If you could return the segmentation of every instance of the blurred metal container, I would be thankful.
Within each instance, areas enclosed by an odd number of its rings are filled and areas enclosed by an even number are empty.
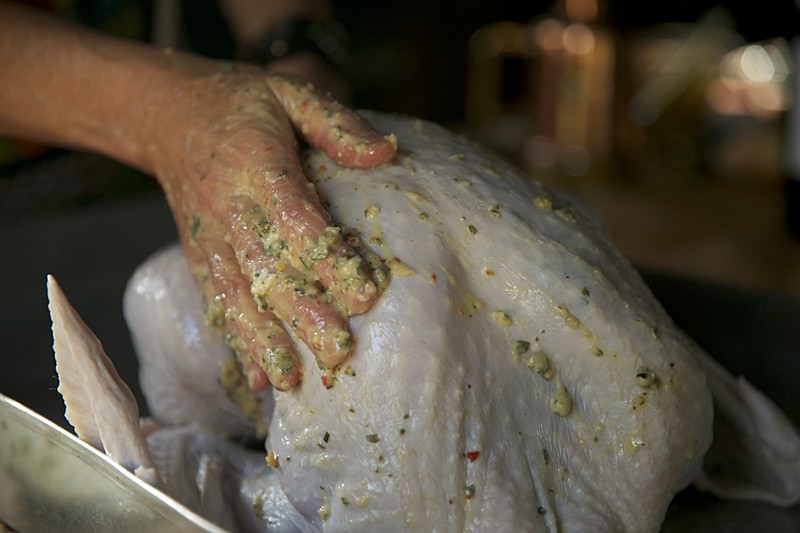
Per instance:
[[[788,79],[791,68],[786,43],[778,39],[761,43],[746,43],[736,32],[734,22],[724,7],[714,8],[695,23],[664,24],[631,32],[616,31],[599,23],[602,19],[602,5],[596,0],[564,0],[551,15],[529,23],[497,22],[477,30],[469,43],[469,67],[466,91],[466,114],[469,130],[481,142],[497,150],[538,175],[604,177],[651,183],[679,183],[707,176],[731,179],[769,179],[780,175],[783,142],[782,118],[788,106]],[[515,67],[522,70],[516,93],[507,89],[508,72]]]
[[[521,165],[543,172],[580,176],[595,171],[607,163],[611,148],[613,95],[614,42],[609,30],[598,23],[602,16],[602,5],[596,0],[563,0],[551,15],[527,24],[500,22],[483,27],[472,36],[469,45],[469,65],[466,100],[466,117],[470,129],[484,143],[514,157]],[[515,100],[504,99],[503,78],[511,63],[521,61],[523,70],[522,91]]]
[[[12,399],[0,394],[0,527],[4,524],[21,533],[50,531],[64,533],[149,531],[154,532],[224,532],[219,528],[164,494],[143,482],[102,453]]]

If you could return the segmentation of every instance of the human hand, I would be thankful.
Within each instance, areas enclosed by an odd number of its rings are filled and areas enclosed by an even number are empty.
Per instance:
[[[159,130],[151,145],[153,168],[167,196],[190,264],[206,295],[209,321],[222,329],[240,359],[252,389],[264,389],[268,384],[285,391],[299,384],[302,374],[293,342],[281,324],[282,320],[313,351],[321,368],[334,368],[352,352],[353,344],[346,317],[367,311],[378,297],[380,288],[371,266],[353,249],[322,207],[314,189],[301,170],[295,128],[312,145],[320,148],[339,164],[356,167],[376,166],[391,161],[397,145],[393,137],[378,134],[356,113],[317,93],[311,86],[236,64],[232,69],[188,75],[160,104]]]

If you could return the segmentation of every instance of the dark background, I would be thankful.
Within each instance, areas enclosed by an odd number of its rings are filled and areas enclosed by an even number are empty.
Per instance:
[[[459,121],[463,116],[466,75],[467,41],[472,33],[485,24],[499,20],[526,22],[553,12],[554,2],[533,1],[529,2],[498,1],[428,2],[414,0],[407,2],[336,2],[337,12],[352,35],[352,58],[350,74],[356,88],[356,104],[363,107],[410,113],[441,122]],[[607,26],[622,34],[660,23],[697,21],[714,6],[721,6],[733,15],[736,28],[748,42],[782,36],[791,36],[800,29],[800,13],[792,0],[776,0],[740,2],[722,2],[682,0],[657,2],[625,0],[608,3]]]
[[[455,2],[412,0],[402,2],[348,1],[333,1],[336,14],[350,35],[351,43],[350,57],[345,70],[354,87],[356,106],[412,114],[440,122],[458,121],[463,118],[466,75],[467,41],[477,29],[489,23],[501,20],[527,22],[559,11],[558,2],[540,0],[523,2],[507,0],[493,1],[470,0]],[[616,32],[624,34],[659,24],[678,22],[695,22],[713,8],[721,7],[733,17],[736,29],[746,41],[758,41],[782,36],[791,38],[800,28],[800,12],[793,0],[780,0],[725,2],[682,0],[659,2],[623,0],[607,2],[601,20]],[[220,22],[221,18],[213,0],[184,1],[189,46],[206,55],[229,58],[235,51],[230,35]]]
[[[4,366],[0,374],[0,390],[63,424],[52,357],[44,275],[52,272],[118,364],[126,380],[136,388],[136,363],[122,316],[121,299],[125,283],[135,267],[153,251],[176,238],[170,215],[153,180],[118,164],[90,154],[53,151],[41,159],[2,169],[0,180],[0,330]],[[442,122],[462,120],[467,38],[478,28],[497,19],[528,21],[550,11],[552,2],[468,1],[456,4],[415,1],[400,2],[336,2],[337,13],[351,35],[351,55],[345,71],[353,82],[356,106],[414,114]],[[648,272],[647,280],[681,327],[735,371],[743,373],[789,410],[795,421],[800,420],[800,407],[794,394],[793,380],[799,374],[800,359],[793,357],[800,345],[800,304],[790,298]],[[616,2],[610,5],[605,19],[612,30],[623,33],[665,22],[696,21],[716,3],[681,0],[668,2]],[[723,4],[734,17],[744,39],[753,40],[790,35],[798,26],[798,12],[791,0]],[[233,53],[232,42],[220,22],[212,1],[188,2],[187,19],[187,44],[200,52],[224,57]],[[92,14],[89,9],[82,14],[88,21]]]

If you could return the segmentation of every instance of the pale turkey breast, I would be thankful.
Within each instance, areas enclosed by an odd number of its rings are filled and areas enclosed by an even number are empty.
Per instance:
[[[267,447],[284,495],[310,528],[331,531],[658,531],[672,496],[699,474],[702,458],[712,439],[712,399],[698,360],[701,351],[673,325],[631,266],[614,249],[590,213],[467,142],[430,123],[370,113],[374,126],[398,135],[400,151],[394,164],[373,170],[344,170],[319,153],[308,154],[303,165],[333,216],[388,264],[393,279],[373,310],[350,320],[357,343],[353,358],[331,378],[317,368],[311,353],[300,345],[304,368],[303,385],[291,393],[275,392]],[[179,369],[187,357],[198,357],[158,340],[177,336],[168,321],[152,319],[156,308],[171,299],[148,297],[148,286],[168,290],[181,284],[159,282],[160,277],[189,276],[175,251],[164,254],[131,281],[125,307],[140,354],[154,413],[169,423],[184,423],[180,392],[188,389]],[[204,411],[218,412],[221,399],[207,401]],[[215,382],[216,377],[198,378],[198,388]]]

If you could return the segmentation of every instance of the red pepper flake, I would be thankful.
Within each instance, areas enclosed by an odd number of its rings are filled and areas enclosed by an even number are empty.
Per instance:
[[[465,453],[466,458],[471,462],[472,462],[476,461],[479,457],[480,456],[480,452],[476,450],[474,451],[469,451]]]
[[[438,282],[437,281],[437,275],[436,273],[432,273],[431,276],[431,281],[434,283]]]
[[[319,167],[319,171],[321,172],[325,172],[327,169],[326,165],[322,164]]]
[[[336,377],[331,374],[326,372],[321,375],[321,381],[323,385],[326,389],[330,389],[334,386],[335,382],[335,378]]]
[[[463,308],[459,306],[458,311],[459,316],[465,316],[465,312]]]
[[[491,269],[485,269],[484,274],[485,272],[485,275],[490,277],[495,275],[495,271]]]

